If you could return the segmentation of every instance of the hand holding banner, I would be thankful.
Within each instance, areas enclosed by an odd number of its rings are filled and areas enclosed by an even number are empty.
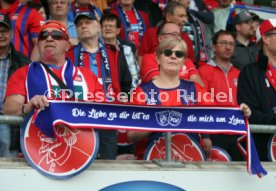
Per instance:
[[[239,134],[247,137],[247,162],[248,172],[251,174],[256,174],[260,176],[267,174],[261,165],[255,147],[254,143],[249,130],[248,123],[244,119],[243,113],[238,108],[216,107],[160,107],[129,105],[95,103],[62,101],[49,101],[50,105],[47,109],[43,111],[39,110],[35,119],[35,125],[48,137],[53,138],[58,135],[54,127],[61,125],[65,125],[79,130],[96,128],[101,129],[122,129],[131,130],[169,132],[186,132],[214,134],[218,133],[231,134]]]

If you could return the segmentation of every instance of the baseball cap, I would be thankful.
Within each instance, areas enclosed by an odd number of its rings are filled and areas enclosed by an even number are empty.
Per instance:
[[[256,40],[259,41],[260,41],[261,37],[269,31],[273,29],[276,29],[276,19],[266,19],[268,20],[264,20],[258,28],[256,32]]]
[[[80,18],[81,18],[85,17],[90,19],[91,20],[97,20],[96,15],[91,12],[85,11],[81,11],[83,12],[78,12],[74,19],[74,24],[76,25]]]
[[[260,18],[259,15],[255,14],[257,13],[250,12],[250,13],[252,17],[253,22],[254,21],[258,21],[260,25],[263,21],[264,20]]]
[[[10,20],[8,16],[9,15],[7,15],[0,13],[0,23],[1,23],[5,25],[9,28],[11,29],[12,28]]]
[[[239,15],[238,13],[234,19],[234,23],[237,24],[241,24],[241,23],[249,21],[253,19],[252,15],[247,11],[243,11],[239,13]]]
[[[48,21],[41,26],[38,34],[42,32],[40,31],[42,31],[47,28],[55,28],[63,32],[68,38],[69,40],[69,35],[67,30],[65,26],[61,23],[57,21],[53,20],[50,20]]]

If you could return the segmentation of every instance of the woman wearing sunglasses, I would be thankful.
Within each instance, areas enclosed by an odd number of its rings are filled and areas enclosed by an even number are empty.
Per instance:
[[[202,92],[202,96],[205,91],[199,84],[185,80],[179,79],[179,72],[183,66],[183,64],[187,54],[187,47],[184,41],[178,39],[172,38],[168,38],[161,42],[158,46],[156,53],[156,57],[159,67],[160,75],[156,79],[146,83],[136,88],[137,89],[133,92],[131,102],[137,104],[144,105],[142,104],[151,105],[173,106],[190,105],[194,105],[200,103],[205,104],[209,104],[202,99],[196,100],[195,92]]]
[[[199,84],[192,82],[180,79],[179,77],[179,73],[182,67],[187,54],[187,47],[184,41],[178,39],[172,38],[168,38],[161,42],[158,46],[156,53],[156,57],[159,67],[160,75],[156,79],[146,83],[136,88],[132,95],[131,102],[136,104],[143,105],[150,105],[173,106],[178,106],[202,104],[209,104],[206,102],[202,99],[196,100],[196,92],[202,92],[201,96],[205,91]],[[128,131],[128,140],[133,142],[141,140],[149,136],[148,146],[155,140],[158,140],[163,133],[140,132],[134,131]],[[205,146],[205,151],[209,152],[211,147],[211,141],[208,139],[204,140]],[[199,138],[197,134],[193,134],[191,135],[197,139]]]
[[[178,106],[201,105],[211,105],[210,99],[210,94],[206,94],[206,91],[197,83],[179,79],[179,72],[181,69],[185,60],[187,51],[187,47],[185,43],[181,40],[173,38],[168,38],[161,42],[158,46],[156,53],[156,58],[159,65],[160,75],[154,80],[141,85],[134,90],[130,101],[135,104],[144,105]],[[139,141],[149,136],[148,144],[151,144],[154,140],[158,140],[162,133],[155,133],[138,131],[128,131],[128,142],[134,142]],[[207,135],[203,135],[203,148],[208,158],[209,157],[212,144],[211,141]],[[246,116],[250,116],[251,112],[249,107],[243,104],[242,105],[242,109],[245,115]],[[198,139],[198,134],[190,134],[197,139]]]

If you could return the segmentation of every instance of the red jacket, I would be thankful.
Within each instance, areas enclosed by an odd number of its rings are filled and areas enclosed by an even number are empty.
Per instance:
[[[144,56],[145,54],[152,53],[156,52],[156,50],[158,46],[157,30],[157,26],[146,31],[144,34],[138,50],[138,55],[140,56]],[[194,55],[193,44],[187,33],[183,32],[182,31],[181,36],[182,40],[187,44],[187,57],[194,61]]]
[[[113,90],[116,95],[121,92],[120,82],[119,78],[119,74],[117,58],[118,53],[114,52],[114,48],[113,50],[110,46],[104,46],[106,47],[107,55],[110,67],[110,73],[111,77],[112,85]],[[66,56],[74,65],[78,66],[78,57],[80,56],[77,50],[78,48],[78,44],[77,46],[73,46],[67,53]],[[97,72],[96,77],[97,75],[98,80],[102,86],[102,67],[100,67],[101,59],[101,55],[98,51],[96,54]],[[91,64],[90,62],[94,60],[89,58],[91,57],[89,55],[90,53],[85,51],[83,55],[83,67],[88,69],[91,70]],[[115,51],[117,51],[116,48]]]
[[[214,102],[219,105],[238,105],[237,102],[237,88],[238,78],[240,71],[231,65],[227,73],[224,72],[220,67],[216,66],[212,66],[208,64],[205,65],[199,68],[199,72],[202,79],[203,80],[205,89],[212,94],[213,93],[215,97],[214,98]]]
[[[157,62],[155,53],[150,53],[152,54],[145,54],[143,57],[141,66],[140,71],[141,79],[143,84],[144,83],[150,81],[154,76],[158,76],[160,75],[158,63]],[[196,74],[198,75],[199,73],[197,69],[195,67],[193,63],[190,59],[186,59],[182,68],[179,74],[180,79],[184,79],[188,80],[189,79],[191,75]]]

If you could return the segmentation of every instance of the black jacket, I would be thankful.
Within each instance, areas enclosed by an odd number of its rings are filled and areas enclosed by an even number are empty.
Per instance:
[[[193,10],[189,9],[189,12],[196,16],[196,17],[204,23],[208,24],[212,24],[214,21],[214,16],[213,12],[209,10],[203,1],[204,0],[195,0],[195,3],[198,9],[198,11]]]
[[[11,53],[10,57],[11,61],[11,66],[9,67],[8,74],[8,80],[12,74],[19,68],[28,64],[31,62],[30,59],[29,59],[21,53],[15,50],[12,44],[11,45]]]
[[[121,47],[119,51],[117,49],[114,45],[109,44],[105,44],[108,49],[114,52],[118,51],[117,63],[118,63],[118,70],[119,82],[121,90],[121,92],[125,92],[126,93],[130,92],[131,88],[132,78],[130,72],[128,68],[128,65]],[[125,41],[121,40],[119,40],[121,45],[128,45],[132,47],[130,44]]]
[[[239,76],[238,82],[237,99],[239,104],[245,103],[252,109],[252,114],[248,121],[253,124],[276,124],[276,92],[272,86],[271,86],[266,78],[266,72],[268,61],[268,57],[261,52],[260,52],[258,61],[250,64],[246,66],[241,72]]]

